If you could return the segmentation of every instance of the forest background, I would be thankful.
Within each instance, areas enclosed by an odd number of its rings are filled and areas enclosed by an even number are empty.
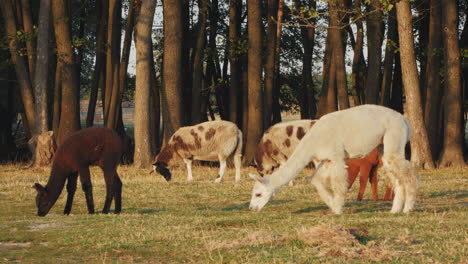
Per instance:
[[[243,162],[251,165],[259,138],[267,128],[280,121],[284,112],[298,112],[301,118],[319,118],[324,114],[362,104],[381,104],[406,114],[413,129],[411,144],[411,161],[419,168],[463,166],[467,150],[466,133],[468,94],[468,31],[467,26],[468,4],[466,0],[420,0],[416,1],[366,0],[295,1],[273,0],[226,1],[210,0],[157,1],[153,0],[39,0],[1,0],[0,43],[0,160],[5,161],[28,159],[23,153],[31,151],[34,165],[43,166],[50,162],[55,148],[67,136],[81,128],[99,124],[114,129],[130,142],[126,159],[137,167],[148,167],[161,147],[179,127],[217,118],[235,122],[243,130],[245,146]],[[134,106],[133,123],[124,123],[125,112],[121,106]],[[102,107],[102,124],[96,118],[96,106]],[[135,66],[130,65],[130,49],[134,49]]]

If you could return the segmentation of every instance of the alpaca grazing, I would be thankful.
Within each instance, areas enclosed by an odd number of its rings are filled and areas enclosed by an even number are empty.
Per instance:
[[[301,140],[317,120],[304,119],[275,124],[269,128],[264,134],[258,146],[255,158],[256,166],[258,173],[262,176],[269,175],[287,161]],[[360,172],[360,185],[358,199],[361,202],[368,180],[371,182],[374,202],[378,200],[377,180],[377,170],[380,159],[377,147],[368,155],[361,159],[349,159],[346,161],[347,165],[347,169],[349,176],[350,188]],[[290,180],[290,185],[293,183]]]
[[[38,183],[33,186],[37,191],[36,203],[39,216],[45,216],[56,202],[62,191],[66,180],[68,194],[64,214],[69,214],[71,210],[74,196],[76,190],[78,174],[85,194],[88,211],[90,214],[94,214],[94,205],[89,167],[91,165],[96,165],[103,169],[106,186],[106,198],[102,213],[108,213],[113,199],[115,197],[115,213],[120,213],[121,209],[121,197],[122,183],[117,173],[117,169],[122,153],[123,148],[121,139],[118,134],[110,129],[98,127],[91,127],[79,131],[71,135],[60,145],[55,154],[49,179],[45,187]]]
[[[415,203],[418,175],[416,171],[405,157],[405,145],[410,140],[411,132],[408,120],[401,114],[391,109],[375,105],[363,105],[328,114],[319,119],[300,142],[285,164],[270,176],[262,177],[255,175],[249,175],[257,181],[253,188],[250,208],[257,211],[262,209],[272,196],[291,180],[312,160],[317,165],[312,180],[321,198],[331,209],[336,214],[342,214],[346,194],[349,186],[345,160],[351,158],[363,158],[378,146],[383,143],[382,167],[378,170],[389,179],[395,193],[391,213],[406,212],[412,211]],[[325,184],[330,184],[331,194]]]
[[[169,140],[167,144],[156,157],[153,166],[153,170],[161,174],[167,181],[171,181],[171,173],[168,167],[169,162],[176,157],[182,158],[186,165],[188,174],[187,178],[188,182],[193,180],[191,165],[193,160],[214,161],[219,160],[220,164],[219,174],[215,182],[218,183],[222,180],[226,167],[226,161],[228,157],[232,156],[234,161],[236,182],[240,180],[242,141],[242,133],[234,123],[220,120],[201,123],[193,126],[183,127],[177,130]]]

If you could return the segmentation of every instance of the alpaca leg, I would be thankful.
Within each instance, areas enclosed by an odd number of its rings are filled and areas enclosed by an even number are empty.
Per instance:
[[[190,159],[184,159],[183,161],[185,162],[187,169],[187,181],[193,181],[192,168],[192,160]]]
[[[375,166],[371,169],[370,176],[369,181],[370,181],[372,189],[373,195],[373,199],[374,201],[378,201],[378,181],[377,172],[378,168],[379,167]]]
[[[104,172],[104,176],[106,185],[106,196],[103,209],[102,208],[102,213],[106,214],[109,213],[110,208],[114,195],[114,185],[116,176],[116,172],[115,170],[111,171],[107,170]]]
[[[360,179],[360,184],[358,196],[357,200],[360,201],[362,201],[364,193],[366,188],[367,182],[369,178],[370,170],[370,166],[366,165],[362,165],[360,171],[360,176],[359,181]]]
[[[77,173],[73,173],[68,177],[67,188],[67,198],[66,205],[63,213],[67,215],[70,214],[75,193],[77,185],[77,179],[78,175]]]
[[[330,192],[325,188],[324,183],[326,179],[326,175],[328,172],[328,168],[322,168],[319,173],[318,171],[317,173],[318,168],[317,167],[316,171],[313,176],[311,182],[313,184],[317,190],[322,200],[328,207],[332,208],[333,204],[332,205],[333,199],[333,198]]]
[[[235,171],[235,181],[238,182],[240,181],[241,175],[241,159],[242,155],[238,154],[235,154],[233,161],[234,161]]]
[[[417,188],[419,175],[418,174],[416,170],[411,166],[410,162],[406,161],[407,169],[407,177],[405,183],[404,181],[405,195],[405,203],[403,211],[405,213],[407,213],[413,209],[416,201]]]
[[[333,191],[334,196],[331,209],[336,214],[343,214],[343,207],[345,203],[346,194],[348,190],[348,174],[345,168],[345,164],[343,160],[333,161],[330,168],[330,176],[331,188]]]
[[[383,201],[389,201],[393,200],[394,196],[393,192],[391,187],[387,185],[386,191],[384,195]]]
[[[82,186],[82,190],[84,191],[88,210],[89,215],[90,214],[94,214],[94,203],[92,189],[92,185],[90,177],[89,167],[84,167],[79,170],[80,179]]]
[[[224,159],[220,157],[220,168],[218,176],[216,180],[215,179],[215,183],[220,183],[224,175],[226,167],[226,159]]]
[[[358,166],[353,163],[348,163],[348,170],[349,184],[349,188],[351,188],[355,180],[356,179],[359,172],[359,166]]]
[[[115,174],[114,189],[114,193],[115,209],[114,213],[118,215],[121,211],[121,206],[122,188],[122,183],[117,173]]]
[[[394,189],[395,197],[393,201],[392,210],[391,208],[391,213],[400,213],[402,210],[404,202],[404,198],[405,194],[404,193],[404,189],[402,185],[398,183],[395,187]]]

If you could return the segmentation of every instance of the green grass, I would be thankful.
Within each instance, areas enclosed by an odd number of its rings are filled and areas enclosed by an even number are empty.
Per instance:
[[[409,214],[389,214],[391,204],[371,201],[370,189],[366,191],[365,202],[356,202],[357,184],[349,192],[344,215],[333,215],[319,198],[316,191],[308,182],[309,170],[299,176],[292,187],[287,186],[259,213],[249,212],[248,207],[253,181],[246,177],[249,168],[243,170],[241,183],[234,184],[234,171],[229,168],[222,184],[214,184],[217,168],[202,167],[194,168],[194,182],[186,183],[186,172],[182,169],[174,170],[173,181],[168,185],[160,175],[148,174],[148,170],[139,170],[124,166],[118,168],[123,182],[123,212],[119,215],[87,214],[84,196],[80,186],[76,193],[71,216],[62,215],[65,202],[65,190],[47,217],[36,217],[34,182],[46,183],[49,170],[23,170],[21,165],[0,165],[0,262],[47,263],[74,263],[78,262],[107,263],[312,263],[320,262],[339,263],[369,263],[373,261],[395,263],[466,263],[468,239],[468,169],[421,171],[420,189],[416,209]],[[102,210],[105,188],[101,170],[93,167],[92,174],[96,211]],[[383,195],[384,184],[380,184],[380,194]]]

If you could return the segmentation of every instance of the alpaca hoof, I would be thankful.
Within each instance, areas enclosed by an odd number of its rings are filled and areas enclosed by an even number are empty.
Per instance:
[[[221,178],[217,178],[215,181],[215,183],[220,183],[221,182]]]

